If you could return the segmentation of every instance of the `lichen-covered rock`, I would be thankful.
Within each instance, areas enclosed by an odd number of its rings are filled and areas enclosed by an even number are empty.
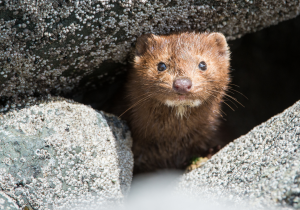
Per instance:
[[[184,190],[188,193],[200,195],[208,197],[226,198],[238,203],[246,199],[252,204],[255,210],[259,207],[268,206],[273,210],[275,205],[281,208],[286,208],[293,207],[299,210],[300,206],[300,155],[299,151],[300,147],[300,101],[299,101],[279,115],[275,116],[266,122],[256,127],[246,135],[239,138],[225,147],[201,167],[185,174],[181,180],[179,189]]]
[[[133,159],[131,151],[131,137],[127,126],[115,116],[96,111],[86,106],[65,101],[52,101],[16,111],[9,112],[4,115],[0,116],[0,188],[2,192],[16,201],[19,207],[30,206],[34,209],[84,209],[85,205],[103,207],[111,203],[120,202],[129,189],[132,177]]]
[[[102,78],[108,74],[115,75],[117,66],[107,62],[124,63],[133,42],[143,33],[150,33],[163,34],[178,31],[192,30],[201,31],[218,31],[224,33],[228,39],[234,39],[246,33],[252,32],[273,24],[292,18],[299,14],[300,4],[298,0],[266,0],[262,1],[246,0],[166,0],[162,1],[150,0],[133,1],[129,0],[54,0],[36,1],[24,0],[20,1],[10,0],[0,0],[0,96],[14,97],[8,101],[5,97],[6,104],[1,104],[0,111],[5,111],[10,107],[20,106],[31,99],[26,99],[34,94],[68,91],[72,90],[84,78],[90,78],[85,80],[87,84],[94,78]]]

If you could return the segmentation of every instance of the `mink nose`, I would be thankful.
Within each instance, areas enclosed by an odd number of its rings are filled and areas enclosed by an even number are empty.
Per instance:
[[[192,81],[188,78],[178,78],[180,79],[175,79],[173,83],[173,89],[177,92],[183,94],[190,92],[192,85]]]

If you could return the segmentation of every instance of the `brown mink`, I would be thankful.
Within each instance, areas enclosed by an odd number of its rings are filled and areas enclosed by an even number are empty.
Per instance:
[[[129,71],[128,80],[125,86],[125,94],[122,113],[121,118],[128,121],[133,137],[134,173],[154,171],[158,169],[184,169],[190,162],[193,157],[207,156],[209,149],[220,144],[216,136],[216,131],[218,126],[222,99],[230,81],[229,73],[230,63],[230,52],[224,35],[217,33],[188,33],[184,33],[159,36],[151,34],[143,35],[137,39],[133,68]]]

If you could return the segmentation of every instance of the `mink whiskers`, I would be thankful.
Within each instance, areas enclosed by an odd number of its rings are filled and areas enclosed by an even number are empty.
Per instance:
[[[223,100],[222,102],[226,105],[232,110],[235,111],[235,109],[234,109],[227,103]],[[218,91],[211,90],[209,89],[205,89],[208,91],[213,91],[219,93]],[[228,100],[234,104],[236,106],[234,102],[232,102],[229,98]]]
[[[212,110],[214,111],[222,117],[222,119],[226,120],[222,114],[219,112],[221,112],[226,116],[227,115],[224,111],[220,109],[219,111],[217,110]],[[213,104],[213,103],[210,98],[207,99],[202,101],[208,106]],[[207,93],[216,98],[216,96],[208,92],[205,93]]]
[[[137,102],[135,103],[125,111],[118,117],[120,117],[126,113],[128,111],[141,103],[149,99],[150,99],[151,95],[152,95],[154,94],[150,94],[141,99]]]
[[[230,90],[227,90],[228,92],[233,91],[240,94],[241,95],[245,98],[248,99],[245,95],[238,91],[229,86],[228,89]],[[234,94],[233,92],[232,94]]]
[[[241,103],[234,97],[224,92],[225,93],[223,93],[225,98],[227,99],[238,108],[238,107],[232,100],[234,100],[236,102],[243,107],[245,106]],[[220,91],[213,90],[209,90],[215,92],[220,93]],[[233,99],[231,100],[229,99]],[[226,98],[227,97],[229,98]]]
[[[129,94],[125,96],[125,98],[129,98],[129,97],[133,100],[135,100],[147,94],[149,94],[149,92],[147,92],[143,94],[138,96],[132,97],[135,95],[133,94]]]
[[[229,98],[231,97],[227,98],[224,98],[231,102],[234,106],[238,108],[238,106]],[[220,93],[220,91],[213,90],[207,89],[208,91],[217,92],[215,93]],[[234,111],[236,111],[231,107],[223,100],[224,103],[228,106]],[[230,96],[226,94],[227,93],[221,93],[225,96],[223,97]],[[236,100],[235,97],[234,99]],[[237,102],[239,103],[238,100]]]

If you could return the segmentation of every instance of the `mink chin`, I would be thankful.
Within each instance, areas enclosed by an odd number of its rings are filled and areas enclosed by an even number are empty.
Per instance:
[[[134,173],[153,171],[166,168],[183,169],[188,165],[193,157],[206,156],[209,149],[222,144],[217,137],[217,128],[220,122],[221,102],[230,81],[229,73],[230,63],[230,52],[224,35],[217,33],[179,33],[181,34],[161,35],[161,36],[150,34],[143,35],[137,39],[133,68],[128,72],[128,80],[125,86],[123,114],[121,118],[127,120],[131,129],[133,139],[134,167]]]

